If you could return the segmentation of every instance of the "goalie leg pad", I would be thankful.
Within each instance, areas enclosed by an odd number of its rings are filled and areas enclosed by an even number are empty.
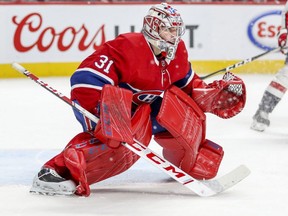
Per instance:
[[[89,196],[90,194],[90,188],[88,184],[87,177],[85,172],[86,168],[86,162],[82,151],[78,151],[74,148],[68,148],[64,150],[64,158],[66,167],[68,168],[72,177],[78,184],[76,188],[76,194],[85,196]]]
[[[150,115],[151,109],[149,104],[144,104],[139,106],[138,106],[132,117],[131,122],[131,132],[133,135],[133,137],[142,143],[147,146],[150,142],[152,135],[152,125]],[[117,148],[121,145],[121,141],[109,138],[103,132],[103,130],[101,126],[102,122],[99,122],[96,127],[94,132],[94,136],[100,140],[102,141],[100,142],[106,143],[109,147],[113,148]]]
[[[89,184],[90,185],[121,173],[130,168],[139,158],[139,156],[135,154],[125,147],[121,146],[114,150],[94,137],[92,133],[82,132],[72,139],[61,153],[46,163],[45,166],[53,168],[58,172],[58,174],[66,179],[71,179],[78,185],[76,192],[77,195],[89,196],[90,192]]]
[[[154,135],[154,139],[162,148],[163,146],[163,153],[162,151],[163,157],[176,166],[180,167],[182,159],[184,158],[185,152],[184,148],[180,145],[179,145],[177,140],[168,132],[163,132]]]
[[[192,176],[197,179],[209,179],[214,178],[217,174],[220,165],[224,154],[222,147],[215,143],[209,140],[205,140],[205,142],[200,146],[198,155],[197,156],[195,164],[191,171],[188,173]]]
[[[101,95],[100,112],[101,131],[102,135],[99,137],[99,122],[96,129],[95,136],[101,138],[102,142],[107,143],[110,147],[115,148],[119,147],[121,142],[133,143],[133,137],[131,123],[131,113],[132,97],[133,95],[131,91],[121,88],[110,85],[104,85]]]
[[[171,162],[177,163],[177,167],[179,163],[179,165],[182,170],[187,172],[191,170],[194,165],[198,151],[199,146],[205,138],[206,126],[206,117],[202,110],[198,106],[189,96],[180,89],[174,86],[172,88],[168,89],[165,93],[159,113],[157,117],[159,124],[168,130],[171,135],[169,140],[167,136],[163,136],[163,134],[156,135],[156,141],[164,148],[163,153],[167,158]]]
[[[131,121],[133,134],[135,139],[136,139],[142,143],[146,146],[149,144],[152,136],[152,125],[150,115],[151,109],[149,104],[141,104],[136,110],[133,116]]]

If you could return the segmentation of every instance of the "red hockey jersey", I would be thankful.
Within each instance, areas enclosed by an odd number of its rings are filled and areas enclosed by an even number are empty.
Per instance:
[[[192,90],[187,90],[193,78],[200,80],[198,76],[194,74],[192,69],[188,60],[188,54],[184,42],[180,40],[175,57],[172,61],[164,58],[157,58],[154,54],[149,44],[144,37],[142,33],[128,33],[120,35],[113,40],[107,42],[83,61],[75,72],[71,78],[71,99],[75,101],[92,113],[96,114],[95,108],[99,100],[102,86],[106,84],[117,85],[131,90],[134,94],[133,99],[133,103],[137,105],[144,103],[151,103],[165,90],[173,84],[183,89],[185,87],[187,92]]]

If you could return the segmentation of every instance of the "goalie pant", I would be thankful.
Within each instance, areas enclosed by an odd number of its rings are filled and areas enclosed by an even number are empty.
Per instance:
[[[161,125],[167,128],[167,132],[155,135],[155,139],[163,148],[163,155],[171,162],[192,176],[199,179],[207,179],[212,178],[216,175],[224,153],[222,148],[218,145],[210,141],[205,139],[205,124],[206,120],[205,115],[201,109],[196,105],[194,101],[178,88],[173,87],[165,93],[161,108],[157,118]],[[121,173],[130,168],[140,157],[121,145],[116,148],[112,148],[98,139],[103,140],[103,134],[98,126],[94,132],[83,132],[75,136],[61,153],[45,163],[44,167],[49,167],[54,169],[63,177],[67,179],[72,179],[77,185],[76,194],[80,195],[89,196],[90,192],[90,185]],[[148,147],[152,135],[150,113],[150,106],[146,104],[138,107],[132,118],[131,123],[134,137]]]

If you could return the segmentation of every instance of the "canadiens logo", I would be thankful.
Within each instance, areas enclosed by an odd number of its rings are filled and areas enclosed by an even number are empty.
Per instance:
[[[151,103],[155,100],[161,95],[162,91],[158,90],[151,90],[149,91],[141,91],[133,94],[133,102],[138,105],[145,103]]]
[[[253,44],[262,49],[267,50],[277,47],[277,33],[281,27],[281,10],[272,10],[274,11],[269,11],[261,14],[252,19],[250,23],[248,24],[247,33],[250,40]]]

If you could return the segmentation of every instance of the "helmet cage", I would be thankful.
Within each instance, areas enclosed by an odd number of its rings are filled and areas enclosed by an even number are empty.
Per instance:
[[[185,32],[185,29],[183,21],[179,13],[174,9],[166,3],[159,4],[161,5],[152,6],[147,16],[144,17],[143,28],[143,32],[149,42],[160,49],[162,53],[166,53],[170,50],[174,50],[173,51],[172,55],[167,55],[166,57],[170,57],[174,58],[175,54],[178,44]],[[169,39],[163,39],[163,33],[170,34]]]

